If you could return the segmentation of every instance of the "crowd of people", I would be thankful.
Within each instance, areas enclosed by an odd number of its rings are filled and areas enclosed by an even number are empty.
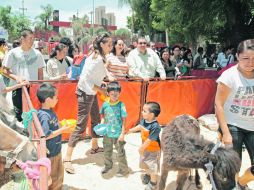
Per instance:
[[[22,122],[22,86],[29,86],[29,81],[43,80],[45,66],[49,80],[63,80],[70,79],[76,66],[80,69],[79,74],[73,79],[78,79],[76,94],[78,103],[77,126],[70,136],[66,154],[62,161],[61,148],[61,133],[70,127],[66,126],[59,128],[58,118],[53,109],[57,103],[57,89],[51,84],[43,83],[37,91],[37,97],[41,103],[41,107],[38,112],[38,117],[46,136],[48,153],[47,155],[51,161],[52,170],[51,174],[52,182],[48,189],[62,189],[64,170],[71,174],[76,173],[72,164],[72,157],[73,151],[78,141],[86,129],[89,115],[91,116],[91,132],[92,140],[90,153],[95,154],[103,151],[104,159],[104,167],[101,172],[102,175],[108,172],[113,166],[112,156],[113,144],[116,148],[119,168],[116,176],[129,176],[128,165],[124,148],[125,143],[124,136],[129,133],[141,131],[142,144],[138,151],[140,155],[140,167],[146,171],[142,181],[146,185],[144,190],[151,190],[155,189],[158,179],[160,152],[160,140],[159,135],[161,129],[157,119],[161,111],[158,102],[145,102],[142,111],[142,119],[137,126],[127,131],[125,126],[127,114],[125,104],[118,99],[121,91],[121,87],[117,80],[131,77],[140,78],[146,81],[156,76],[163,80],[167,77],[174,77],[178,69],[181,75],[190,75],[191,69],[204,69],[208,65],[204,61],[204,49],[199,47],[194,58],[191,50],[177,45],[171,48],[164,48],[161,52],[149,47],[149,43],[143,36],[137,39],[136,47],[132,46],[126,51],[124,41],[120,39],[113,40],[108,34],[102,34],[95,38],[87,56],[82,55],[77,47],[67,38],[63,38],[52,50],[50,58],[46,64],[40,51],[33,47],[34,35],[31,30],[24,30],[21,34],[20,45],[9,52],[0,39],[0,58],[2,62],[2,74],[11,80],[7,86],[1,74],[0,85],[1,95],[12,90],[12,99],[17,119]],[[237,51],[238,63],[223,73],[218,80],[218,88],[215,100],[216,110],[223,142],[227,145],[232,145],[241,157],[242,144],[246,144],[251,160],[251,164],[254,165],[254,151],[253,147],[254,139],[253,117],[254,113],[253,103],[254,91],[254,40],[245,40],[239,44]],[[214,63],[221,69],[236,61],[232,52],[234,48],[230,47],[220,53]],[[95,130],[101,123],[107,126],[103,138],[103,147],[98,147],[98,135]],[[109,97],[100,108],[98,107],[97,92]],[[109,83],[105,84],[104,79],[109,79]]]

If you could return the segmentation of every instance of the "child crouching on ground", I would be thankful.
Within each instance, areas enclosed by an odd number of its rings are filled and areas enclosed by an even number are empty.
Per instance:
[[[43,130],[46,137],[46,146],[49,152],[47,155],[51,162],[51,175],[52,183],[48,189],[51,190],[61,190],[63,182],[64,174],[64,169],[62,161],[61,148],[61,134],[64,130],[68,130],[70,128],[66,126],[59,128],[58,118],[52,108],[54,108],[58,101],[57,95],[57,89],[52,85],[47,83],[43,83],[39,88],[37,92],[37,96],[41,104],[41,108],[38,111],[38,118],[41,124]]]
[[[103,174],[107,173],[113,166],[112,158],[113,150],[113,144],[117,150],[117,154],[118,166],[119,168],[116,176],[120,177],[125,176],[129,173],[128,168],[124,146],[126,142],[124,141],[125,127],[125,119],[127,115],[125,106],[123,102],[119,101],[119,97],[121,90],[121,88],[118,82],[114,81],[109,83],[107,87],[107,91],[109,98],[109,100],[105,102],[102,106],[100,113],[102,114],[102,118],[101,123],[108,124],[107,134],[103,137],[104,159],[104,163],[105,165],[101,172]]]
[[[145,190],[153,190],[156,188],[158,172],[159,171],[160,153],[160,140],[159,136],[161,129],[157,120],[156,119],[160,113],[160,106],[158,103],[154,102],[148,102],[143,105],[142,115],[143,119],[141,120],[140,124],[133,128],[129,130],[128,134],[129,133],[140,131],[141,131],[142,144],[140,148],[139,147],[140,161],[140,168],[145,170],[145,174],[142,178],[142,182],[148,185],[146,185]]]

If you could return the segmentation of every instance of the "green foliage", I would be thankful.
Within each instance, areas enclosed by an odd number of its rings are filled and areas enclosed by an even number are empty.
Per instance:
[[[10,35],[9,39],[12,41],[18,39],[19,39],[20,35],[21,32],[25,29],[26,29],[30,28],[31,24],[30,20],[26,17],[20,14],[19,15],[15,15],[11,18],[12,22],[13,27],[14,26],[12,30],[10,31],[9,35]]]
[[[204,0],[200,1],[190,0],[181,1],[177,0],[153,0],[152,2],[151,9],[157,13],[155,19],[153,21],[153,27],[159,30],[162,30],[168,28],[170,34],[169,37],[171,42],[185,42],[195,44],[200,37],[227,44],[236,44],[243,39],[253,37],[253,31],[254,19],[252,11],[253,11],[254,1],[250,0],[241,1],[237,0],[227,0],[223,1],[217,0]]]
[[[145,34],[152,36],[157,31],[164,31],[167,29],[169,32],[169,40],[171,44],[176,42],[180,43],[197,44],[199,39],[209,40],[227,45],[231,44],[234,45],[238,44],[241,40],[254,37],[254,0],[204,0],[200,1],[194,0],[119,0],[119,5],[129,4],[134,14],[130,17],[128,17],[128,28],[132,28],[134,22],[134,33]]]
[[[47,30],[52,30],[52,28],[53,27],[49,26],[49,22],[52,18],[53,14],[53,9],[52,5],[48,4],[45,6],[41,6],[42,12],[42,13],[37,16],[36,17],[35,27],[38,29],[46,31]]]
[[[31,26],[31,23],[29,19],[27,17],[20,14],[16,15],[11,13],[11,7],[9,6],[5,7],[0,7],[0,26],[1,26],[7,30],[9,35],[9,41],[12,41],[17,39],[20,37],[20,33],[23,29],[32,27]]]
[[[119,29],[115,31],[115,36],[120,38],[123,39],[130,39],[131,37],[131,33],[128,29],[122,28]]]
[[[1,26],[7,30],[8,30],[8,32],[12,30],[14,26],[12,25],[11,8],[12,7],[9,6],[5,7],[0,7],[0,26]]]

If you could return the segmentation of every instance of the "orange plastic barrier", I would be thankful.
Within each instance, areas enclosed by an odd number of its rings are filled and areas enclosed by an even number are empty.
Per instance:
[[[161,113],[158,118],[159,122],[164,125],[168,123],[172,119],[176,116],[182,114],[189,114],[195,117],[198,117],[204,114],[208,113],[212,113],[214,109],[214,100],[216,89],[216,85],[215,80],[211,79],[199,79],[195,80],[189,80],[167,81],[150,81],[148,86],[147,91],[146,101],[155,101],[160,103],[161,109]]]
[[[197,79],[193,80],[179,80],[175,81],[171,80],[163,81],[151,81],[147,82],[127,81],[120,81],[122,89],[120,100],[124,102],[126,106],[128,116],[127,117],[127,129],[134,127],[140,119],[141,115],[142,107],[145,101],[155,101],[161,104],[161,113],[158,119],[160,123],[164,125],[177,115],[184,114],[189,114],[195,117],[198,117],[205,114],[214,112],[214,101],[216,89],[216,83],[214,79]],[[55,111],[60,121],[64,119],[77,119],[77,99],[75,93],[77,82],[73,81],[60,82],[52,81],[52,83],[58,88],[58,98],[59,100],[57,106],[55,107]],[[30,97],[35,109],[39,109],[40,105],[36,96],[36,92],[41,82],[31,83],[30,90]],[[63,140],[67,140],[70,134],[63,134]],[[98,94],[99,105],[101,108],[102,102]],[[90,132],[90,121],[88,121],[88,132]]]
[[[77,82],[69,82],[71,81],[64,82],[60,82],[52,81],[53,85],[58,89],[58,102],[54,110],[58,117],[59,121],[66,119],[77,119],[77,98],[75,93]],[[120,100],[124,102],[127,110],[127,114],[126,125],[127,129],[132,128],[136,124],[139,119],[141,94],[141,82],[127,81],[122,81],[120,82],[122,89],[120,97]],[[35,109],[40,108],[40,104],[37,98],[36,93],[38,88],[42,83],[37,82],[35,83],[31,83],[30,90],[30,97]],[[67,140],[70,134],[64,133],[62,137],[63,140]],[[90,133],[91,124],[90,126],[90,119],[88,122],[88,133]],[[102,102],[98,94],[99,105],[101,108]]]

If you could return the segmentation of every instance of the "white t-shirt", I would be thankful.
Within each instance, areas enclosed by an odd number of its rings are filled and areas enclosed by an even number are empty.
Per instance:
[[[43,57],[41,53],[37,50],[33,48],[32,48],[28,51],[23,51],[20,46],[9,51],[7,55],[5,57],[3,61],[3,65],[11,70],[12,73],[20,77],[25,80],[31,81],[32,80],[38,80],[38,69],[41,68],[45,67],[45,62]]]
[[[7,87],[6,86],[3,79],[2,75],[0,75],[0,95],[3,94],[3,90]]]
[[[244,77],[242,75],[237,69],[238,65],[236,65],[223,72],[221,76],[217,79],[217,83],[221,82],[227,86],[231,89],[231,91],[224,105],[224,107],[225,117],[228,124],[234,125],[240,128],[245,129],[250,131],[254,131],[254,79],[247,79]]]
[[[104,65],[103,60],[101,56],[96,57],[98,58],[93,58],[93,54],[91,54],[87,59],[81,74],[80,77],[78,84],[78,88],[84,92],[88,95],[95,95],[97,92],[93,90],[94,85],[101,86],[101,84],[107,73]]]

